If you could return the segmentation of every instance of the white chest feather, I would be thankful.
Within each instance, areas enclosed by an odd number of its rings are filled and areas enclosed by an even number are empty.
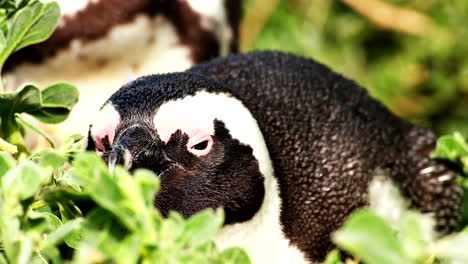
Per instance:
[[[261,264],[266,263],[273,264],[294,263],[296,264],[307,263],[305,256],[299,249],[291,245],[282,232],[279,218],[280,216],[280,198],[276,180],[270,175],[265,182],[265,197],[261,208],[257,214],[249,221],[228,226],[223,228],[216,238],[217,245],[221,248],[236,246],[244,248],[248,252],[253,264]]]
[[[369,186],[369,206],[372,211],[386,220],[391,226],[399,231],[403,216],[410,211],[410,201],[402,195],[401,191],[387,174],[388,172],[378,169]],[[435,221],[433,214],[425,214],[423,217],[424,222],[422,223],[428,237],[436,236],[434,229]]]

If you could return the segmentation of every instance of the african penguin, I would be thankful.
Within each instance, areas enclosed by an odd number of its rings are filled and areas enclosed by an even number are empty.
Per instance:
[[[253,52],[219,58],[192,68],[184,72],[144,76],[121,87],[103,106],[90,127],[87,148],[98,152],[111,167],[119,163],[130,169],[148,168],[160,176],[161,190],[155,199],[155,205],[165,216],[172,209],[187,217],[203,209],[223,207],[226,215],[225,225],[216,240],[220,247],[240,246],[246,249],[254,263],[319,263],[333,247],[330,236],[353,210],[360,207],[383,203],[383,213],[399,217],[399,210],[393,206],[404,206],[417,209],[434,218],[438,232],[449,232],[455,228],[461,216],[461,189],[454,184],[455,175],[442,164],[428,157],[437,139],[431,131],[408,123],[391,114],[384,106],[370,97],[364,89],[313,60],[279,52]],[[391,202],[392,194],[398,194],[403,202]],[[383,197],[375,201],[368,200],[371,196]]]

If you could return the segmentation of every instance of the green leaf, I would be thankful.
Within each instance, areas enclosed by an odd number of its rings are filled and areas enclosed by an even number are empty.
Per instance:
[[[461,232],[461,233],[465,233],[464,234],[468,235],[468,226],[465,226]]]
[[[36,162],[42,167],[51,167],[54,169],[58,169],[64,165],[67,160],[65,157],[55,150],[51,149],[46,149],[31,155],[30,159]]]
[[[74,231],[81,227],[82,223],[83,223],[84,219],[80,218],[76,218],[76,219],[71,220],[63,224],[58,228],[56,230],[49,234],[46,240],[42,240],[39,246],[42,249],[56,245],[61,242],[70,234]]]
[[[111,257],[115,254],[116,250],[119,246],[119,241],[123,240],[128,233],[127,229],[121,225],[119,223],[115,217],[110,212],[100,208],[92,211],[86,216],[86,221],[85,225],[83,229],[83,241],[84,241],[93,246],[100,251]]]
[[[65,243],[70,247],[74,249],[78,249],[80,244],[83,239],[83,229],[79,228],[77,229],[76,229],[71,232],[70,233],[65,240]]]
[[[395,233],[387,223],[380,217],[372,213],[368,210],[361,210],[352,214],[341,228],[333,234],[333,241],[340,247],[351,253],[368,264],[391,264],[395,263],[404,264],[414,263],[405,257],[403,250],[398,242]]]
[[[57,83],[47,87],[42,91],[43,105],[44,107],[57,108],[55,107],[64,108],[70,110],[75,106],[78,101],[79,94],[78,89],[74,86],[70,84],[66,83]]]
[[[46,176],[41,171],[38,165],[32,162],[25,162],[10,170],[6,173],[2,179],[2,187],[7,197],[12,198],[17,197],[22,200],[24,200],[31,197],[38,192],[41,185],[44,181]]]
[[[79,134],[73,134],[66,139],[62,145],[61,150],[62,151],[67,151],[72,148],[73,148],[73,145],[77,143],[83,139],[84,137],[83,135]]]
[[[18,151],[18,147],[14,145],[9,143],[1,138],[0,139],[0,153],[6,152],[12,154],[16,154]]]
[[[2,92],[2,90],[0,90],[0,117],[3,117],[7,114],[5,113],[10,113],[10,111],[14,104],[14,99],[15,101],[18,92]]]
[[[134,218],[135,212],[131,210],[130,205],[125,203],[125,193],[111,176],[107,168],[101,158],[94,153],[85,152],[78,154],[73,163],[75,170],[72,172],[74,176],[82,182],[86,192],[88,192],[94,201],[104,208],[115,214],[122,223],[131,230],[135,230],[138,220]]]
[[[61,219],[65,222],[75,219],[81,216],[81,212],[77,208],[72,202],[73,201],[60,201],[62,202],[58,203]]]
[[[4,152],[0,152],[0,177],[2,177],[5,173],[16,165],[16,162],[12,156],[8,153]]]
[[[468,263],[468,233],[460,233],[460,234],[449,236],[444,238],[437,242],[433,249],[433,254],[442,259],[454,261],[459,261],[456,263]]]
[[[222,210],[218,210],[216,216],[212,210],[205,210],[194,215],[190,217],[187,221],[185,225],[185,229],[182,236],[180,240],[189,245],[195,247],[208,241],[218,232],[221,227],[223,223],[223,215]]]
[[[8,259],[14,259],[18,254],[20,245],[19,244],[19,240],[22,240],[22,235],[20,229],[20,223],[18,218],[13,216],[14,214],[15,216],[19,213],[12,211],[17,209],[15,208],[9,208],[10,210],[2,212],[2,221],[0,221],[2,229],[1,235],[2,237],[2,245],[6,254]]]
[[[10,1],[14,1],[14,5],[19,8],[23,7],[31,3],[31,2],[38,1],[36,0],[8,0]]]
[[[59,186],[61,187],[57,187],[49,189],[44,189],[42,193],[41,194],[41,198],[51,203],[59,203],[67,201],[75,201],[73,202],[87,201],[87,202],[91,201],[91,198],[89,194],[84,192],[80,192],[73,189],[68,186],[67,187],[63,187]]]
[[[16,51],[24,47],[41,42],[47,39],[54,31],[58,23],[60,16],[60,8],[57,2],[50,2],[45,4],[43,8],[42,13],[39,19],[33,24],[22,38],[20,43],[17,46],[15,50]]]
[[[27,112],[33,116],[37,119],[44,123],[53,124],[55,124],[60,123],[67,119],[70,113],[70,110],[63,108],[58,108],[54,107],[52,108],[48,107],[44,107],[36,111]]]
[[[64,222],[68,222],[68,221],[80,218],[82,215],[81,211],[79,211],[79,209],[74,203],[70,201],[66,202],[62,200],[59,204],[60,212],[61,217]],[[65,242],[69,247],[76,249],[78,248],[79,244],[82,240],[83,236],[83,229],[81,228],[77,228],[70,232],[70,234],[66,237]]]
[[[66,83],[58,83],[45,88],[42,92],[42,106],[39,110],[28,112],[39,120],[45,123],[51,123],[53,124],[63,122],[67,118],[71,111],[78,101],[79,95],[78,89],[74,86]]]
[[[467,155],[460,157],[460,160],[462,164],[464,173],[467,175],[468,175],[468,153]],[[467,179],[466,176],[465,179]]]
[[[27,264],[31,263],[30,260],[33,254],[33,242],[31,238],[26,238],[19,241],[20,246],[19,251],[19,253],[15,261],[11,261],[14,263],[23,264]]]
[[[161,231],[159,235],[160,243],[169,247],[168,245],[172,245],[175,244],[176,239],[180,239],[179,240],[182,247],[189,239],[188,235],[184,236],[184,220],[180,213],[171,210],[167,219],[161,223]]]
[[[341,260],[340,254],[338,250],[333,250],[327,255],[326,259],[323,264],[343,264],[343,262]]]
[[[42,14],[44,9],[44,3],[36,2],[32,4],[21,10],[14,16],[12,24],[7,39],[7,45],[9,48],[8,54],[5,55],[8,56],[12,51],[17,50],[18,45],[20,44],[23,38],[28,32],[33,25],[38,21]]]
[[[448,135],[440,137],[437,142],[436,148],[431,154],[431,158],[448,159],[452,161],[456,161],[461,156],[468,155],[468,145],[463,137],[460,133],[456,132],[452,135]]]
[[[139,263],[138,259],[140,255],[141,243],[139,235],[135,234],[133,235],[127,236],[127,237],[119,242],[119,246],[115,249],[115,253],[113,255],[115,259],[116,261],[117,259],[119,263]]]
[[[15,4],[13,0],[5,0],[1,1],[0,9],[1,8],[6,9],[11,9],[15,8]]]
[[[45,264],[60,263],[64,263],[59,250],[58,247],[50,247],[48,248],[40,251],[40,252],[36,251],[33,255],[33,260],[32,258],[31,264]]]
[[[5,36],[3,32],[3,31],[0,30],[0,51],[4,50],[6,46],[6,41]]]
[[[60,152],[67,157],[73,157],[77,154],[83,152],[84,148],[84,144],[80,142],[84,137],[83,135],[79,134],[75,134],[66,139],[65,141],[60,148]]]
[[[220,259],[222,263],[243,264],[250,264],[251,262],[247,253],[243,250],[244,249],[232,247],[234,248],[229,248],[223,251],[219,254],[219,259]]]
[[[110,178],[110,176],[106,166],[100,157],[98,157],[95,153],[89,152],[84,152],[77,155],[72,165],[73,165],[74,169],[72,173],[75,177],[81,181],[81,184],[87,188],[92,187],[88,185],[93,183],[98,177],[98,179],[104,176]],[[110,181],[112,182],[112,178]]]
[[[402,223],[401,231],[401,235],[402,245],[406,255],[410,257],[414,261],[421,261],[424,256],[426,248],[430,243],[433,239],[432,234],[433,225],[421,215],[415,212],[409,212],[404,215]],[[428,226],[427,223],[430,223]]]
[[[19,113],[33,111],[40,109],[42,104],[42,98],[40,90],[36,86],[32,85],[26,85],[19,90],[20,91],[4,93],[0,93],[0,118],[3,119],[2,122],[14,122],[13,117],[14,113]]]
[[[133,176],[135,182],[139,187],[143,197],[145,203],[147,207],[152,207],[154,204],[154,199],[155,195],[159,189],[160,184],[158,179],[156,175],[151,171],[146,169],[140,169],[136,170]]]
[[[79,250],[76,250],[73,259],[72,264],[81,264],[100,263],[106,263],[108,262],[103,262],[106,260],[104,255],[88,243],[80,243],[80,247]]]
[[[5,254],[0,253],[0,264],[8,264],[8,263],[4,255]]]
[[[55,230],[62,225],[62,223],[59,218],[55,215],[49,212],[39,212],[31,210],[30,209],[27,213],[29,221],[30,220],[35,220],[30,222],[29,230],[30,232],[34,230],[38,232],[44,233],[49,233]],[[34,221],[34,224],[30,224],[33,223]],[[39,220],[41,221],[36,221]]]
[[[25,85],[20,91],[16,93],[10,105],[10,113],[18,113],[34,111],[41,108],[42,100],[41,92],[36,86],[32,85]]]

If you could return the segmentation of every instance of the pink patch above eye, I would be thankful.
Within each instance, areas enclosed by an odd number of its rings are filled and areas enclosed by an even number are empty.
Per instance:
[[[117,126],[117,123],[110,123],[96,129],[96,147],[98,151],[101,151],[105,149],[104,142],[103,144],[103,140],[107,135],[109,143],[111,146],[114,140],[114,139]]]
[[[206,122],[198,116],[196,111],[190,113],[195,115],[188,115],[184,112],[182,113],[176,109],[170,108],[160,108],[153,120],[154,126],[158,135],[166,145],[174,133],[179,130],[183,133],[188,135],[189,139],[186,148],[192,154],[199,157],[207,155],[211,152],[213,145],[213,139],[210,132],[214,122]]]
[[[191,133],[190,132],[189,139],[187,146],[187,150],[194,155],[199,157],[204,156],[210,153],[211,150],[213,145],[213,140],[211,136],[207,133],[201,130],[198,130]]]

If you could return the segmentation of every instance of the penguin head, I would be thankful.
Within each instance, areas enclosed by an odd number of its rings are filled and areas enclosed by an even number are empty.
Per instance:
[[[265,194],[264,175],[269,166],[269,158],[262,135],[254,118],[245,106],[237,98],[223,91],[221,84],[199,75],[188,73],[173,73],[142,77],[120,88],[103,106],[90,127],[87,150],[94,150],[112,167],[116,164],[122,164],[130,170],[145,168],[153,171],[160,177],[161,188],[155,199],[155,206],[166,216],[171,210],[176,211],[187,217],[204,209],[223,207],[225,211],[225,224],[247,221],[252,218],[261,206]]]

